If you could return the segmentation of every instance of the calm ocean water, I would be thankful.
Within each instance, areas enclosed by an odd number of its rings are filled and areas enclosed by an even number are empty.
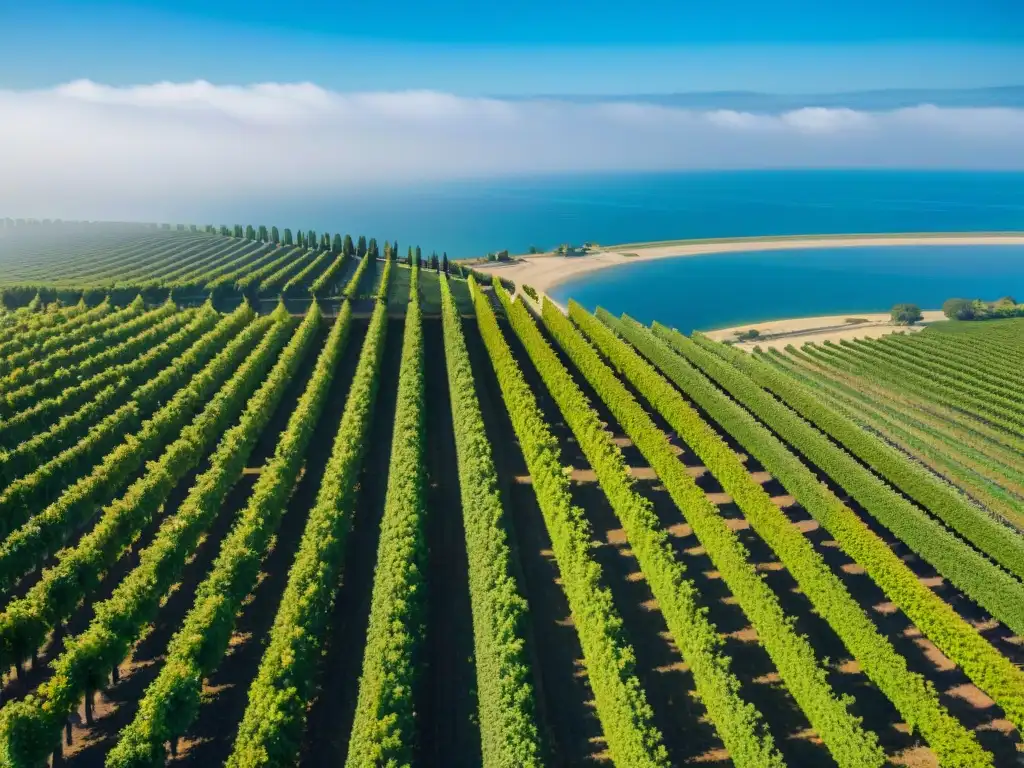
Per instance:
[[[858,171],[771,171],[585,175],[473,181],[383,189],[353,183],[347,192],[326,199],[233,201],[237,209],[218,212],[228,220],[274,221],[291,226],[398,239],[402,251],[412,243],[459,259],[503,249],[522,253],[532,245],[546,250],[562,242],[611,244],[671,239],[792,234],[1024,230],[1024,173],[974,172]],[[934,308],[951,295],[991,297],[1024,291],[1021,251],[917,249],[785,254],[777,252],[640,264],[597,274],[562,288],[558,294],[651,320],[656,317],[684,328],[705,328],[790,316],[889,309],[894,302],[911,301]]]
[[[213,213],[227,221],[261,221],[306,229],[338,231],[398,240],[403,251],[410,243],[460,259],[503,249],[522,253],[533,244],[545,250],[561,243],[591,241],[608,244],[668,239],[786,234],[1024,229],[1024,173],[868,171],[763,171],[735,172],[565,176],[448,183],[388,190],[353,184],[347,192],[325,199],[234,200],[230,209],[199,215],[201,221]]]
[[[1009,294],[1024,301],[1024,246],[879,246],[721,254],[650,261],[591,273],[554,289],[551,295],[564,302],[571,298],[591,309],[599,305],[616,314],[625,312],[646,323],[656,320],[688,332],[789,317],[885,311],[897,303],[912,302],[926,309],[937,309],[949,297],[996,299]]]

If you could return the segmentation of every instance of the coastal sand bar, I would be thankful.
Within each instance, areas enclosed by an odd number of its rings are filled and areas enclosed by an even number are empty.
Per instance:
[[[836,342],[861,338],[875,338],[893,333],[911,333],[923,330],[927,325],[947,320],[942,312],[937,310],[924,310],[922,314],[922,322],[911,326],[899,325],[891,322],[890,313],[861,313],[773,320],[704,332],[707,336],[716,341],[734,341],[737,333],[756,329],[764,337],[756,340],[737,344],[738,348],[750,351],[756,346],[763,348],[784,348],[789,345],[799,346],[807,342],[822,343],[826,341]]]
[[[563,256],[550,253],[520,257],[511,262],[491,262],[475,265],[477,269],[494,273],[513,280],[517,286],[526,284],[545,294],[555,286],[565,281],[596,270],[662,258],[684,257],[720,253],[850,247],[881,246],[963,245],[1024,245],[1024,234],[998,233],[964,233],[943,235],[918,234],[873,236],[869,235],[756,238],[728,240],[664,242],[615,246],[593,251],[581,256]]]

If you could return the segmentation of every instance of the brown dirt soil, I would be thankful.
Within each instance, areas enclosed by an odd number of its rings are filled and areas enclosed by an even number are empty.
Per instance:
[[[530,629],[527,644],[533,659],[539,714],[550,755],[549,764],[555,766],[575,766],[609,762],[602,730],[594,708],[594,697],[588,681],[581,650],[542,513],[528,479],[528,471],[502,400],[499,386],[484,345],[473,322],[468,321],[464,324],[488,435],[492,447],[506,506],[514,551],[522,570],[522,590],[529,603]],[[505,327],[506,339],[512,342],[515,336]]]

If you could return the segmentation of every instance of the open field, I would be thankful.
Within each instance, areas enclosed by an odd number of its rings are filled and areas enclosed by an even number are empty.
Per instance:
[[[0,318],[0,766],[382,766],[841,766],[1012,766],[1024,759],[1024,320],[937,323],[917,333],[834,343],[821,336],[755,352],[582,308],[527,304],[502,288],[368,254],[282,251],[267,276],[300,259],[298,293],[253,289],[260,266],[243,253],[234,282],[177,292],[153,274],[190,259],[219,264],[215,250],[267,246],[240,238],[152,230],[121,240],[80,235],[50,246],[67,277],[58,285],[19,282]],[[775,329],[800,334],[821,319]]]
[[[1017,233],[966,234],[935,234],[822,236],[807,236],[678,241],[632,244],[597,249],[580,256],[567,257],[551,254],[519,257],[511,262],[487,262],[473,265],[487,274],[495,274],[516,283],[529,285],[541,293],[548,293],[554,286],[593,271],[656,259],[694,256],[720,253],[850,247],[936,245],[1024,245],[1024,234]]]

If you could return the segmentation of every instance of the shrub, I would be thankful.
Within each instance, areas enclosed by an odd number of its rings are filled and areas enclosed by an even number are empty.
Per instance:
[[[963,320],[969,320],[975,317],[974,303],[970,300],[957,298],[951,298],[944,302],[942,309],[945,316],[950,319]]]
[[[911,325],[921,320],[922,316],[921,310],[917,305],[911,304],[897,304],[892,308],[891,315],[892,322],[899,325]]]

